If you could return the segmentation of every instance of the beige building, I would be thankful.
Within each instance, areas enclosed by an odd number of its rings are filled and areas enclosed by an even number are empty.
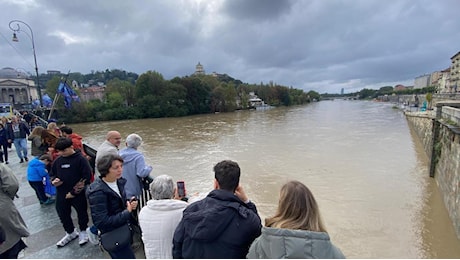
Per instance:
[[[450,86],[450,68],[448,68],[446,69],[441,71],[441,77],[438,81],[438,89],[437,87],[438,93],[452,93],[452,89]]]
[[[450,87],[452,88],[452,92],[460,92],[460,52],[459,50],[452,58],[451,56],[450,76]]]
[[[85,88],[81,88],[79,89],[80,97],[81,101],[87,101],[97,99],[103,101],[105,97],[105,86],[92,86],[90,87]]]
[[[33,101],[38,98],[35,82],[30,76],[25,73],[12,68],[6,67],[0,70],[0,103],[11,103],[14,105],[29,104]]]
[[[199,61],[198,64],[196,66],[195,73],[192,75],[205,75],[205,71],[203,65],[199,64],[201,63]]]
[[[430,81],[429,86],[433,86],[437,89],[439,89],[439,80],[440,80],[442,76],[442,72],[440,71],[436,71],[432,73],[431,73],[430,77]]]
[[[430,74],[426,74],[415,78],[414,84],[414,88],[416,89],[420,89],[423,88],[428,87],[431,81],[430,80],[431,75]]]

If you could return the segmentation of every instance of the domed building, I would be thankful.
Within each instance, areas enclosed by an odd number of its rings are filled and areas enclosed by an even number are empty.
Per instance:
[[[34,79],[25,73],[9,67],[4,68],[0,69],[0,103],[10,103],[14,105],[29,104],[34,100],[38,99],[37,91]]]

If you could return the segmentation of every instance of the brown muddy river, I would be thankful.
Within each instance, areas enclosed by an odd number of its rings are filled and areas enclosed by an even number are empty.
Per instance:
[[[152,175],[168,174],[177,180],[185,180],[187,192],[204,194],[212,189],[214,164],[227,158],[237,161],[242,169],[241,183],[257,206],[262,219],[274,213],[278,199],[279,188],[286,181],[295,179],[303,182],[310,188],[318,201],[322,215],[333,243],[339,247],[348,258],[460,258],[460,240],[456,237],[434,179],[429,177],[428,160],[419,141],[401,111],[393,109],[391,104],[357,101],[336,101],[319,102],[303,106],[256,111],[248,111],[174,118],[116,121],[69,125],[89,144],[97,149],[108,130],[118,130],[124,138],[132,132],[143,136],[144,142],[140,149],[145,154],[147,162],[154,167]]]

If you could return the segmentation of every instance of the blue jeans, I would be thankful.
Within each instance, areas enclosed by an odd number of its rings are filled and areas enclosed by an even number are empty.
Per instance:
[[[26,138],[15,138],[13,142],[15,146],[17,154],[20,159],[24,159],[24,157],[27,157],[27,142]]]

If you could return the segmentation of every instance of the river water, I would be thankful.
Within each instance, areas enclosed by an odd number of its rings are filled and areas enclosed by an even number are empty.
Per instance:
[[[251,199],[257,206],[262,220],[275,212],[280,186],[289,180],[299,180],[310,188],[317,199],[324,222],[334,244],[338,246],[348,258],[460,258],[460,243],[455,234],[434,179],[430,178],[428,159],[419,141],[400,110],[393,109],[390,104],[372,102],[335,100],[318,102],[303,106],[262,110],[192,116],[188,117],[102,122],[71,125],[75,132],[83,136],[86,142],[96,148],[101,144],[108,130],[118,130],[124,138],[131,133],[137,133],[143,137],[144,142],[140,149],[146,156],[146,161],[154,167],[152,175],[169,174],[176,180],[184,180],[189,194],[196,193],[203,195],[212,190],[213,178],[213,166],[221,160],[230,159],[238,162],[242,170],[241,183]]]

